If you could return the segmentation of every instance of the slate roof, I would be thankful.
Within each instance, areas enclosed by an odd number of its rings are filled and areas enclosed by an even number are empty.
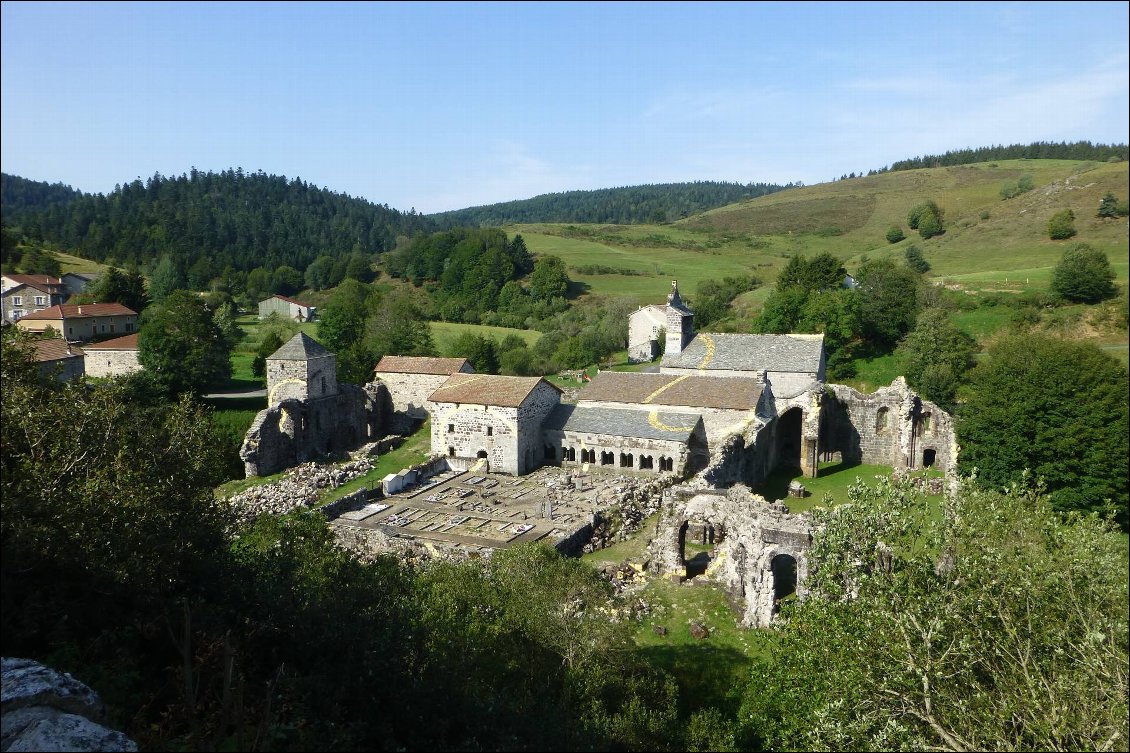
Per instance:
[[[32,342],[35,351],[34,360],[41,363],[48,362],[74,357],[82,357],[84,353],[81,349],[71,346],[63,338],[50,338],[52,339],[36,340]]]
[[[698,414],[654,412],[560,404],[549,415],[543,424],[543,429],[624,437],[663,440],[687,444],[694,431],[701,423],[701,418]]]
[[[386,355],[382,357],[374,371],[378,373],[396,373],[442,375],[449,375],[459,372],[468,363],[467,359],[463,358],[422,357]]]
[[[427,398],[432,402],[457,403],[503,407],[519,407],[540,383],[544,382],[560,393],[560,389],[540,377],[519,377],[476,374],[454,373]]]
[[[138,315],[135,311],[119,303],[96,303],[75,305],[67,304],[53,306],[36,311],[25,316],[20,320],[53,320],[83,318],[102,316]]]
[[[89,344],[83,347],[87,351],[96,350],[138,350],[138,333],[134,333],[125,336]]]
[[[267,360],[309,360],[333,355],[330,351],[304,333],[299,332],[280,348],[267,358]]]
[[[578,395],[579,402],[596,401],[631,403],[658,406],[676,406],[741,410],[755,409],[765,386],[753,378],[601,371]]]
[[[813,373],[818,372],[823,348],[823,335],[699,333],[680,354],[665,354],[660,367],[695,369],[706,369]]]

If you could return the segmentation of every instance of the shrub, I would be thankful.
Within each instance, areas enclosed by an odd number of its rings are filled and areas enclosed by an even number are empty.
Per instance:
[[[886,240],[890,243],[897,243],[904,240],[905,236],[900,226],[898,225],[891,225],[886,233]]]
[[[1116,291],[1113,281],[1114,273],[1106,254],[1082,242],[1065,251],[1053,273],[1051,288],[1054,292],[1071,301],[1087,303],[1094,303],[1113,296]]]
[[[1048,223],[1048,234],[1050,239],[1055,240],[1062,240],[1070,238],[1076,235],[1076,230],[1073,224],[1075,217],[1072,209],[1065,209],[1052,216]]]

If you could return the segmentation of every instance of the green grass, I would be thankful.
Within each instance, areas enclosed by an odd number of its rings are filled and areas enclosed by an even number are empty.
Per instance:
[[[430,323],[433,338],[437,348],[441,354],[447,353],[451,344],[456,338],[465,333],[471,333],[479,336],[492,338],[499,342],[509,335],[516,335],[524,340],[529,346],[533,346],[541,336],[539,331],[494,326],[435,321]]]
[[[779,499],[784,500],[791,512],[797,513],[823,506],[824,495],[829,494],[835,505],[848,501],[848,488],[859,479],[871,484],[876,476],[890,477],[892,470],[889,466],[861,464],[848,464],[837,462],[821,462],[817,478],[805,478],[798,469],[780,470],[771,473],[761,490],[753,490],[770,500]],[[789,484],[794,479],[804,485],[808,493],[805,498],[791,498],[786,495]],[[929,475],[942,475],[938,471],[929,471]]]
[[[319,499],[319,504],[324,504],[347,495],[364,487],[369,487],[380,483],[383,478],[390,473],[395,473],[404,468],[424,462],[430,454],[431,446],[430,420],[426,422],[398,448],[379,457],[370,472],[322,494]]]
[[[743,628],[736,612],[721,589],[699,580],[678,584],[656,577],[644,588],[643,597],[652,607],[651,613],[643,618],[635,634],[635,640],[639,652],[649,663],[672,674],[679,686],[681,711],[686,715],[709,705],[736,712],[754,659],[771,655],[772,639],[770,633]],[[710,631],[705,639],[694,639],[689,630],[691,621],[697,621]],[[655,632],[656,625],[667,630],[662,637]]]
[[[892,381],[902,373],[896,356],[893,353],[868,359],[858,359],[854,362],[857,376],[839,381],[864,393],[870,393],[882,387],[890,385]]]

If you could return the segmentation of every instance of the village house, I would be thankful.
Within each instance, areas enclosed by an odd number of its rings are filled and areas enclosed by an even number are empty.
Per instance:
[[[0,306],[3,312],[3,320],[8,323],[14,322],[35,312],[64,303],[69,294],[66,285],[62,279],[47,275],[4,274],[0,279]]]
[[[85,354],[85,370],[87,375],[98,377],[111,377],[131,374],[142,369],[139,359],[138,334],[135,333],[91,344],[82,347]]]
[[[560,402],[561,390],[541,377],[518,377],[457,373],[450,376],[428,399],[426,406],[431,416],[432,451],[447,456],[449,465],[469,466],[484,458],[491,471],[517,475],[528,473],[543,464],[542,422]]]
[[[137,332],[138,313],[117,302],[98,304],[67,304],[52,306],[24,316],[16,321],[16,325],[25,331],[42,333],[49,329],[59,333],[69,342],[89,342],[97,339]]]
[[[285,319],[298,322],[305,322],[313,320],[316,315],[316,307],[312,306],[282,295],[274,295],[258,303],[258,319],[265,319],[275,312]]]
[[[60,381],[65,382],[76,380],[84,374],[84,354],[82,350],[68,343],[63,338],[49,338],[32,341],[33,350],[33,360],[38,364],[41,376],[53,376]]]

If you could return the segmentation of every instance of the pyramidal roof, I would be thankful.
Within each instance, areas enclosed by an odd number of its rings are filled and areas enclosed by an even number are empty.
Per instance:
[[[270,356],[266,360],[307,360],[334,355],[324,347],[304,333],[299,332]]]

